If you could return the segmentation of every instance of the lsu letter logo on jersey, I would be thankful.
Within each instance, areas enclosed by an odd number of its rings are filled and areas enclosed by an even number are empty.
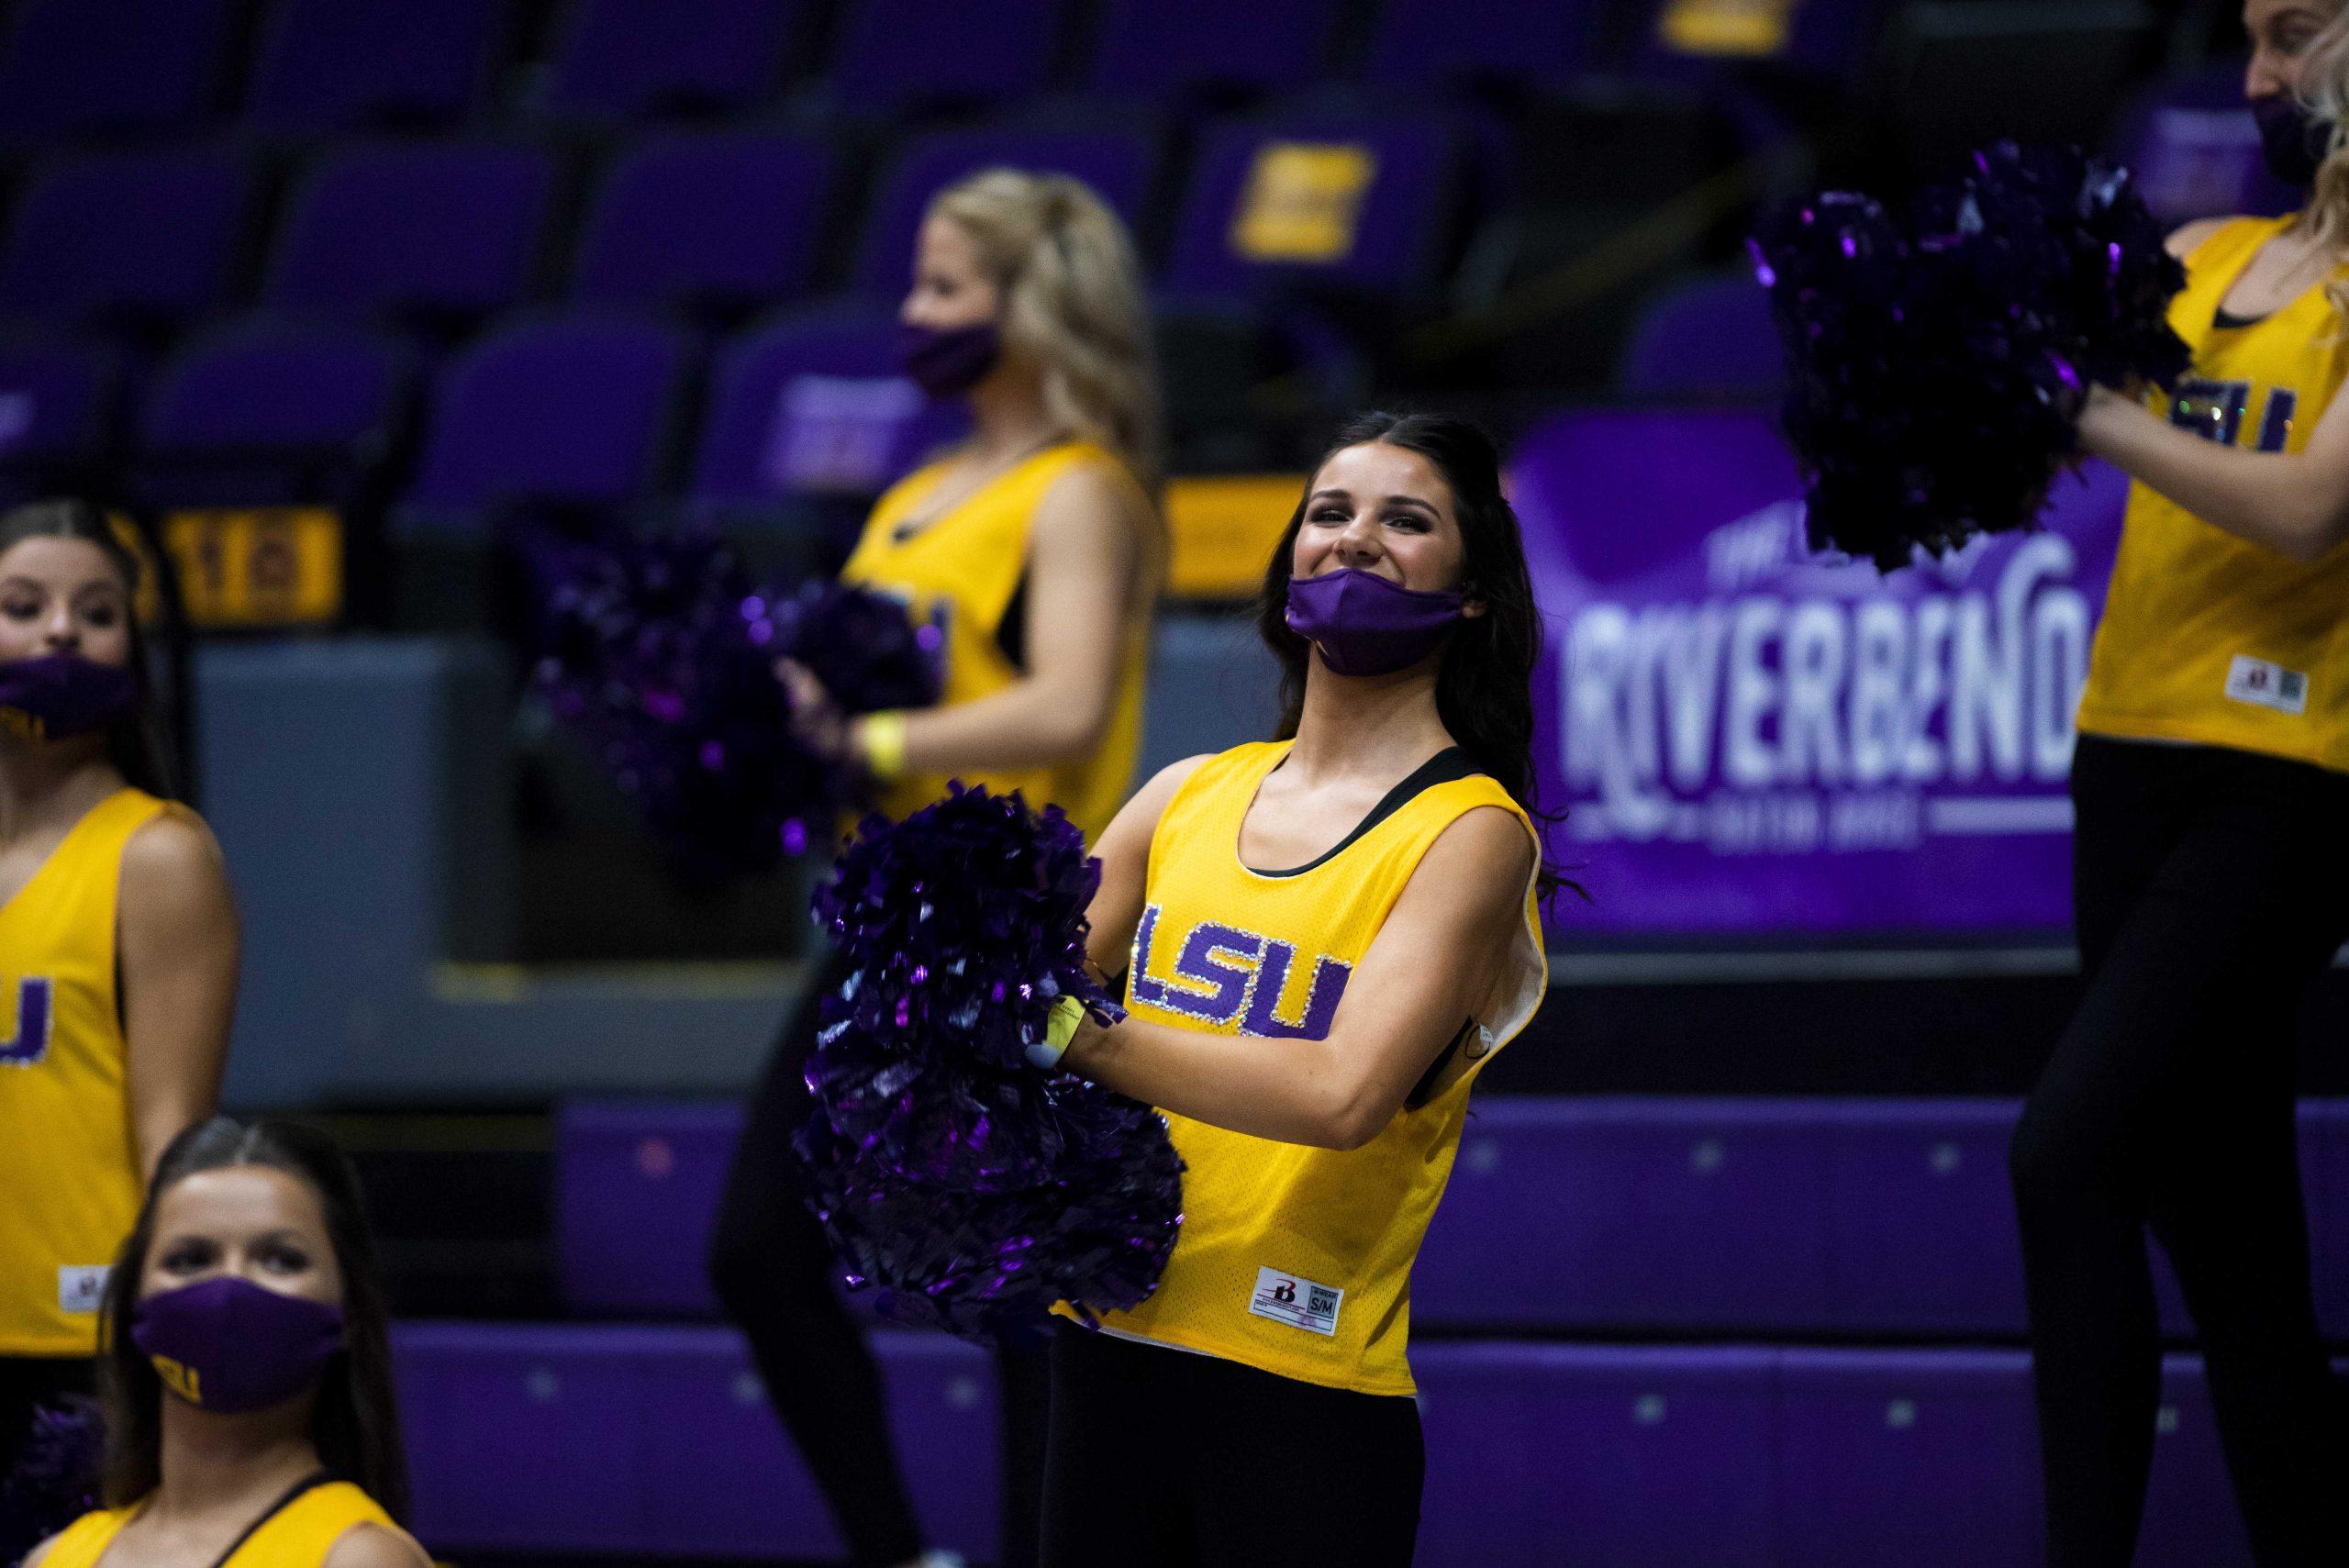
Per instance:
[[[1295,944],[1215,922],[1199,922],[1178,935],[1160,933],[1161,906],[1146,906],[1135,936],[1130,988],[1131,1001],[1254,1037],[1325,1040],[1351,973],[1351,964],[1316,954],[1307,974]]]
[[[0,1026],[10,1027],[10,1032],[0,1035],[0,1066],[30,1066],[40,1062],[48,1053],[51,1018],[51,980],[37,976],[22,978],[16,986],[13,1023],[6,1014],[0,1014]]]

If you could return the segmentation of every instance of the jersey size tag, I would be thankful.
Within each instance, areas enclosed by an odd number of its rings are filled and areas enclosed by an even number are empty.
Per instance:
[[[95,1314],[98,1310],[109,1271],[106,1265],[83,1266],[60,1266],[58,1273],[59,1305],[62,1312],[75,1316]]]
[[[1343,1291],[1269,1268],[1261,1268],[1248,1311],[1296,1328],[1325,1336],[1334,1336]]]
[[[2309,678],[2304,673],[2289,670],[2272,662],[2240,654],[2232,660],[2225,693],[2231,700],[2268,707],[2288,715],[2300,716],[2307,712]]]

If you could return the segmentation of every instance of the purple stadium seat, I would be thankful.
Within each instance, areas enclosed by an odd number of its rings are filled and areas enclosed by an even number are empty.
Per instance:
[[[1792,1349],[1781,1352],[1776,1475],[1782,1561],[1812,1568],[1963,1568],[2036,1561],[2041,1529],[2036,1441],[2028,1357],[2021,1351],[1944,1351],[1854,1352]]]
[[[786,50],[804,27],[809,0],[581,0],[573,6],[552,62],[546,107],[566,118],[619,120],[674,113],[738,112],[756,106],[774,91],[785,69]]]
[[[1922,1100],[1836,1104],[1823,1108],[1832,1120],[1827,1188],[1834,1320],[1852,1329],[1900,1333],[1973,1335],[2011,1332],[2023,1319],[2022,1284],[2006,1154],[2017,1111],[2008,1101]]]
[[[17,139],[184,129],[202,118],[215,93],[238,11],[237,0],[18,0],[0,38],[0,139]]]
[[[498,328],[474,341],[440,373],[418,473],[403,515],[417,528],[478,528],[486,514],[508,500],[621,505],[651,491],[674,418],[692,349],[683,329],[635,317],[597,313],[536,317]]]
[[[1241,295],[1275,282],[1307,280],[1386,294],[1408,295],[1432,287],[1443,261],[1457,156],[1454,136],[1442,121],[1401,116],[1309,115],[1218,122],[1202,137],[1165,280],[1174,289],[1205,295]]]
[[[1414,1275],[1411,1310],[1416,1329],[1720,1329],[1979,1337],[2018,1334],[2024,1319],[2005,1149],[2017,1109],[2011,1102],[1950,1100],[1605,1100],[1500,1096],[1480,1101]],[[716,1312],[699,1265],[740,1116],[729,1106],[587,1101],[566,1106],[558,1128],[558,1219],[562,1290],[573,1309],[607,1314],[709,1316]],[[2349,1326],[2342,1287],[2349,1249],[2349,1106],[2321,1101],[2304,1107],[2301,1123],[2322,1319],[2336,1335]],[[2155,1251],[2165,1330],[2190,1333],[2169,1269]]]
[[[2149,206],[2165,223],[2175,226],[2203,217],[2242,213],[2269,215],[2291,211],[2299,196],[2266,169],[2256,126],[2243,97],[2242,69],[2231,66],[2156,84],[2126,115],[2118,150],[2134,172]]]
[[[993,0],[983,6],[964,0],[854,0],[842,18],[827,80],[844,108],[857,115],[875,115],[931,102],[1004,103],[1030,97],[1042,88],[1057,41],[1063,0]]]
[[[96,462],[106,452],[127,372],[120,351],[114,347],[48,332],[32,332],[0,338],[0,502],[12,503],[50,485],[51,476],[66,476]]]
[[[616,1551],[640,1546],[651,1536],[651,1434],[643,1429],[640,1362],[683,1330],[585,1330],[551,1328],[423,1324],[403,1326],[394,1339],[401,1407],[417,1506],[415,1523],[439,1549],[553,1548],[596,1542]]]
[[[262,39],[246,97],[245,118],[258,128],[292,132],[350,130],[381,127],[445,126],[466,118],[485,96],[506,11],[505,0],[279,0]]]
[[[1776,396],[1785,384],[1784,354],[1771,317],[1767,295],[1747,270],[1726,274],[1691,279],[1661,290],[1644,304],[1633,326],[1616,375],[1616,392],[1631,396],[1695,398],[1723,397],[1763,399]]]
[[[1788,1329],[1822,1322],[1828,1311],[1825,1142],[1814,1132],[1820,1106],[1805,1101],[1485,1100],[1464,1138],[1451,1188],[1433,1222],[1414,1279],[1414,1321],[1489,1327],[1543,1325],[1582,1328]]]
[[[1757,6],[1747,0],[1647,0],[1640,63],[1645,74],[1684,78],[1691,69],[1762,61],[1821,77],[1839,77],[1857,68],[1872,46],[1886,0],[1793,0],[1792,5]]]
[[[569,1101],[557,1110],[555,1220],[559,1279],[564,1307],[574,1312],[652,1317],[714,1317],[718,1311],[705,1272],[710,1229],[741,1120],[740,1107],[732,1102]]]
[[[420,1535],[437,1550],[838,1559],[841,1549],[797,1454],[785,1442],[736,1333],[720,1329],[410,1323],[397,1327],[394,1346]],[[974,1552],[992,1548],[996,1518],[995,1383],[984,1352],[941,1335],[887,1332],[874,1336],[896,1433],[921,1519],[939,1542]]]
[[[1416,1561],[1425,1568],[1564,1563],[1607,1568],[1974,1568],[2039,1562],[2040,1498],[2028,1359],[2021,1351],[1609,1346],[1485,1340],[1422,1343],[1413,1351],[1430,1460]],[[393,1342],[421,1538],[435,1551],[835,1559],[840,1550],[797,1455],[783,1442],[737,1334],[720,1328],[436,1323],[397,1325]],[[983,1352],[939,1334],[882,1331],[873,1339],[919,1514],[941,1544],[971,1551],[991,1542],[996,1520],[996,1387]],[[2167,1568],[2235,1568],[2249,1562],[2216,1443],[2199,1359],[2167,1361],[2140,1563]]]
[[[584,302],[656,306],[682,304],[738,309],[774,305],[804,292],[814,272],[818,236],[830,178],[832,160],[822,143],[785,133],[728,131],[651,136],[637,142],[611,166],[587,218],[573,274],[572,297]]]
[[[349,146],[322,156],[294,195],[279,235],[262,300],[273,307],[341,313],[408,313],[423,316],[479,316],[519,301],[530,284],[556,178],[553,161],[546,152],[520,147],[469,143],[381,143]]]
[[[151,498],[184,504],[284,504],[327,498],[313,488],[316,474],[369,468],[386,459],[404,425],[413,370],[408,349],[398,339],[352,325],[263,317],[229,323],[183,344],[161,369],[146,399],[140,439],[143,488]]]
[[[1765,1568],[1772,1563],[1771,1470],[1775,1351],[1742,1348],[1590,1347],[1546,1344],[1467,1343],[1417,1346],[1412,1356],[1426,1429],[1428,1462],[1418,1561],[1425,1568],[1471,1568],[1496,1563],[1581,1563],[1665,1568]]]
[[[925,452],[958,433],[961,415],[952,405],[930,404],[896,370],[894,317],[863,310],[826,310],[791,317],[751,330],[729,342],[718,354],[687,504],[705,513],[755,512],[799,494],[871,495],[914,467]]]
[[[1062,129],[980,127],[941,129],[914,138],[896,154],[877,183],[878,190],[864,225],[855,269],[855,287],[877,297],[896,299],[907,288],[921,219],[930,200],[940,190],[965,175],[993,166],[1069,174],[1087,183],[1133,230],[1141,225],[1158,152],[1156,136],[1140,128]]]
[[[1597,40],[1599,0],[1552,0],[1546,5],[1526,5],[1520,0],[1389,0],[1380,16],[1364,73],[1369,85],[1375,88],[1418,88],[1490,82],[1554,88],[1588,70]]]
[[[678,1366],[651,1385],[653,1431],[663,1435],[654,1464],[656,1540],[665,1554],[789,1556],[838,1561],[842,1555],[797,1454],[785,1447],[738,1340],[727,1333],[722,1351],[706,1353],[701,1367]],[[996,1381],[985,1356],[972,1347],[936,1333],[883,1332],[872,1337],[885,1379],[891,1417],[919,1517],[940,1541],[983,1558],[993,1552],[998,1513]],[[796,1525],[796,1541],[779,1537],[778,1515]],[[708,1395],[721,1388],[728,1397],[723,1407],[713,1408]]]
[[[45,168],[21,199],[0,261],[0,314],[88,319],[116,317],[170,323],[216,307],[227,297],[251,202],[252,183],[243,160],[227,151],[206,150],[96,155],[59,161]]]
[[[1339,8],[1333,0],[1197,0],[1175,6],[1160,0],[1108,0],[1098,25],[1087,84],[1097,92],[1163,99],[1197,91],[1290,91],[1310,84],[1326,57]]]

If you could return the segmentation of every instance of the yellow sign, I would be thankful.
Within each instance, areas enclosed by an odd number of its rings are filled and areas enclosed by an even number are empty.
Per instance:
[[[323,507],[272,507],[253,509],[195,509],[173,513],[164,523],[164,539],[177,567],[181,595],[191,626],[214,628],[261,628],[330,623],[341,614],[344,588],[343,534],[339,514]]]
[[[1761,57],[1780,54],[1787,44],[1793,14],[1801,0],[1670,0],[1658,20],[1658,35],[1666,48],[1689,55]]]
[[[1228,600],[1250,597],[1259,590],[1270,557],[1303,495],[1306,476],[1299,474],[1178,478],[1167,483],[1165,504],[1171,545],[1169,594],[1181,598]]]
[[[154,628],[161,624],[161,604],[158,564],[145,537],[130,517],[118,511],[109,511],[106,517],[116,538],[139,564],[139,582],[132,615],[142,627]]]
[[[1273,141],[1258,149],[1230,236],[1235,252],[1263,261],[1330,263],[1344,260],[1353,250],[1362,207],[1376,174],[1376,158],[1371,148],[1360,144]]]

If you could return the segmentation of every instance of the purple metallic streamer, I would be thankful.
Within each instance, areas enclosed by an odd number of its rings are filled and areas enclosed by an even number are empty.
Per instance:
[[[813,902],[817,917],[857,967],[834,998],[806,1073],[818,1110],[799,1140],[812,1197],[852,1284],[876,1284],[892,1316],[974,1336],[1066,1300],[1086,1313],[1135,1305],[1153,1289],[1181,1223],[1181,1165],[1157,1112],[1076,1076],[1037,1071],[1026,1056],[1060,997],[1074,996],[1105,1022],[1123,1015],[1085,968],[1085,909],[1099,877],[1076,828],[1054,807],[1032,813],[1020,796],[954,785],[947,797],[896,824],[869,817]]]
[[[862,589],[824,582],[788,591],[755,588],[735,555],[714,537],[612,538],[584,544],[542,544],[538,552],[543,650],[534,684],[551,712],[580,735],[685,865],[703,881],[761,871],[802,850],[859,800],[860,779],[802,744],[792,730],[789,700],[773,665],[786,656],[808,662],[843,713],[930,706],[940,692],[941,663],[935,628],[915,628],[896,602]]]
[[[37,1411],[14,1471],[0,1479],[0,1563],[13,1563],[37,1545],[100,1505],[100,1481],[105,1436],[102,1413],[94,1399],[70,1397]]]
[[[1958,546],[1976,534],[2032,527],[2056,473],[2081,460],[2076,426],[2087,386],[2170,386],[2188,366],[2187,348],[2167,325],[2166,309],[2185,276],[2127,172],[2067,150],[2002,145],[1976,153],[1964,181],[1926,190],[1897,213],[1863,195],[1830,192],[1776,210],[1759,227],[1753,245],[1791,362],[1784,425],[1804,469],[1812,544],[1871,559],[1887,571]]]

